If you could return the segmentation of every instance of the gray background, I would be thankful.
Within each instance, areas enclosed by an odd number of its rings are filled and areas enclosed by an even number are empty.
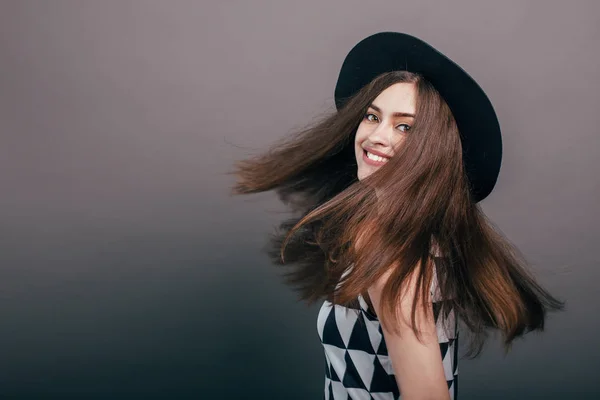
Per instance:
[[[600,3],[593,1],[293,1],[0,1],[0,398],[87,398],[318,399],[322,394],[324,358],[316,330],[317,305],[308,308],[296,300],[260,251],[267,234],[286,214],[272,193],[235,198],[227,194],[234,179],[226,174],[233,161],[259,152],[270,143],[333,108],[333,90],[339,68],[349,48],[365,36],[383,30],[407,31],[428,41],[463,66],[481,84],[496,107],[505,138],[503,166],[495,192],[481,204],[487,215],[528,258],[542,285],[567,302],[567,312],[549,316],[546,333],[528,335],[504,358],[497,339],[491,340],[480,358],[459,363],[461,399],[597,398],[600,347],[597,343],[599,256],[598,167]]]

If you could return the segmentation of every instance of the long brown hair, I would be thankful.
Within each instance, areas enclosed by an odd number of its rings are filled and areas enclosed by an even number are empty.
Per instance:
[[[262,155],[236,162],[234,172],[238,180],[232,189],[232,194],[247,194],[275,190],[281,200],[297,215],[283,222],[271,237],[265,249],[275,264],[288,266],[282,278],[299,292],[300,298],[310,304],[323,298],[337,304],[350,305],[385,273],[390,274],[381,294],[380,322],[394,330],[396,319],[395,305],[399,303],[403,285],[413,271],[417,277],[411,320],[414,332],[420,336],[414,320],[417,303],[427,308],[430,285],[435,275],[442,300],[438,305],[441,318],[447,318],[451,310],[473,333],[467,356],[476,357],[482,350],[489,328],[499,329],[503,336],[506,353],[514,339],[532,330],[543,330],[547,311],[563,310],[564,304],[542,288],[527,271],[525,259],[488,219],[473,199],[463,163],[460,134],[449,107],[431,84],[420,75],[400,70],[380,75],[347,101],[344,107],[323,117],[315,123],[283,139]],[[417,91],[416,119],[408,135],[392,158],[375,172],[359,181],[357,177],[354,140],[357,128],[372,101],[386,88],[398,82],[414,83]],[[356,240],[360,237],[360,251],[356,247]],[[345,274],[350,265],[351,273]]]

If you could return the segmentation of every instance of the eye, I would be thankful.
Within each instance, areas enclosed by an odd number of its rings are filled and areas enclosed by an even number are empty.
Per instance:
[[[375,121],[371,118],[369,117],[372,117],[376,119],[378,119],[377,116],[371,113],[367,113],[364,115],[364,119],[365,119],[371,122],[373,122]]]
[[[401,124],[397,126],[400,127],[404,127],[404,129],[400,129],[404,132],[407,132],[411,127],[407,124]]]

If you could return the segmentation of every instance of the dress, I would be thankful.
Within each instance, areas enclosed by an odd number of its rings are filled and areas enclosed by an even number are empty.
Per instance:
[[[324,400],[397,400],[401,398],[385,343],[379,320],[362,296],[358,295],[360,309],[350,308],[324,301],[319,311],[317,319],[317,330],[323,346],[325,355],[325,375]],[[436,289],[436,281],[434,277],[431,288],[437,331],[446,379],[451,400],[458,400],[458,326],[453,310],[445,322],[438,318],[439,308],[435,306],[439,299]]]

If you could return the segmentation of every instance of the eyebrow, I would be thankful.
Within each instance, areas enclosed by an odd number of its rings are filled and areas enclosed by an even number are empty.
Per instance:
[[[406,117],[415,118],[415,115],[410,113],[398,112],[394,112],[392,115],[395,117]],[[370,107],[377,111],[381,113],[381,109],[375,105],[371,103]]]

